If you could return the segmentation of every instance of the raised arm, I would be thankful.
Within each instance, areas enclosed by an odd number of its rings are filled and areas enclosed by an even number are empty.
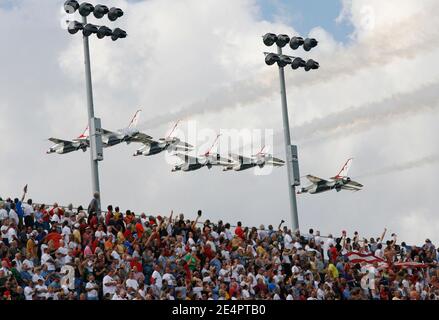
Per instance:
[[[286,221],[282,220],[281,221],[278,227],[279,232],[280,231],[282,231],[281,228],[282,224]]]
[[[384,230],[381,236],[380,241],[383,242],[384,240],[385,235],[387,230],[387,228],[384,228]]]
[[[172,209],[171,212],[171,213],[169,217],[169,223],[172,223],[173,211]]]
[[[28,186],[27,183],[24,187],[23,192],[22,199],[21,197],[21,202],[23,202],[27,193]]]

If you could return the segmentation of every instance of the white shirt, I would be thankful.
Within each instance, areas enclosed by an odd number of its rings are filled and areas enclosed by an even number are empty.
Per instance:
[[[163,288],[162,287],[162,278],[161,274],[157,271],[155,270],[152,275],[152,278],[155,280],[154,283],[158,288],[159,289]]]
[[[61,266],[63,266],[66,262],[66,257],[68,253],[68,249],[64,247],[60,247],[57,249],[57,253],[62,254],[60,255],[64,255],[64,257],[62,257],[58,258],[58,261]]]
[[[98,297],[98,290],[93,288],[98,288],[98,285],[94,282],[87,282],[86,287],[86,289],[94,289],[87,292],[87,296],[90,297],[94,298]]]
[[[126,282],[126,287],[129,288],[131,287],[132,288],[135,290],[138,290],[139,284],[138,286],[138,281],[134,279],[127,279]]]
[[[19,260],[15,259],[12,260],[16,262],[16,268],[18,272],[22,272],[22,267],[23,263]]]
[[[42,284],[44,285],[36,285],[35,288],[38,293],[40,290],[46,290],[48,289],[46,285]],[[47,292],[42,292],[37,294],[38,297],[43,298],[47,298],[48,294]]]
[[[51,262],[52,258],[49,254],[45,253],[41,256],[41,264],[46,264],[47,266],[47,270],[50,271],[55,271],[55,266],[53,262]]]
[[[34,211],[32,206],[26,203],[22,204],[23,211],[23,215],[24,217],[29,216],[34,212]]]
[[[19,218],[16,212],[12,209],[9,212],[9,218],[13,220],[14,220],[17,225],[19,224]]]
[[[7,233],[7,237],[10,244],[17,236],[16,230],[14,228],[10,228]]]
[[[291,235],[287,234],[284,237],[284,245],[286,249],[291,250],[293,248],[292,239]]]
[[[0,227],[1,234],[3,239],[7,239],[8,237],[7,231],[6,230],[10,227],[5,225],[4,225]]]
[[[173,275],[169,273],[165,273],[162,278],[163,278],[164,281],[167,281],[168,285],[169,286],[173,286],[174,284],[174,277]]]
[[[60,222],[60,218],[59,218],[58,214],[55,213],[51,218],[51,222],[58,223]]]
[[[115,281],[111,276],[107,275],[103,278],[103,293],[104,297],[108,292],[111,296],[112,295],[114,294],[116,290],[116,286],[114,285],[107,286],[106,284],[110,283]]]
[[[22,264],[22,268],[25,264],[29,269],[28,271],[31,275],[32,274],[32,270],[34,266],[34,263],[31,261],[33,260],[25,259]]]
[[[113,250],[111,254],[111,257],[116,260],[118,260],[118,268],[119,266],[121,261],[121,257],[120,256],[116,250]]]
[[[380,258],[384,258],[384,251],[381,249],[377,249],[374,254],[375,256]]]
[[[64,237],[64,242],[67,243],[69,242],[69,237],[71,233],[71,229],[67,226],[64,226],[62,229],[62,234]]]
[[[9,217],[7,211],[4,209],[0,209],[0,221],[2,221]]]
[[[32,288],[28,286],[26,286],[24,290],[25,299],[28,300],[33,300],[32,295],[33,297],[34,292],[34,288]]]
[[[100,231],[98,229],[95,233],[95,238],[99,240],[101,240],[105,237],[106,233],[104,231]]]

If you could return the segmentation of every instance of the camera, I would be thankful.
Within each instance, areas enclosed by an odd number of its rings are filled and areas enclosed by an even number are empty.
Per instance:
[[[199,209],[197,213],[199,217],[202,215],[202,211],[200,210]]]

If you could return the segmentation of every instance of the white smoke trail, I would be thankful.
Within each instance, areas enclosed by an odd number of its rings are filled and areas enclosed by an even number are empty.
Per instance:
[[[299,126],[293,127],[291,131],[293,135],[293,143],[301,143],[306,142],[305,147],[313,142],[320,142],[339,137],[344,137],[359,133],[388,123],[397,120],[402,119],[415,114],[420,114],[428,112],[435,112],[439,110],[439,82],[435,82],[421,88],[421,89],[382,100],[382,101],[358,107],[352,107],[326,116],[321,118],[314,119]],[[274,134],[273,141],[274,145],[278,146],[284,141],[283,130],[276,130]]]
[[[431,12],[439,12],[439,2],[434,2],[429,8],[383,30],[374,30],[370,35],[347,47],[341,45],[335,48],[331,48],[315,58],[319,61],[322,68],[311,77],[298,73],[294,75],[298,78],[294,82],[294,87],[307,86],[329,80],[341,76],[347,76],[351,77],[362,70],[379,65],[380,66],[390,63],[399,58],[411,59],[422,53],[427,52],[438,47],[439,43],[439,19],[431,19]],[[261,72],[253,75],[251,79],[242,80],[223,86],[204,99],[195,102],[172,112],[168,112],[150,119],[141,124],[141,129],[151,129],[178,119],[205,113],[215,113],[230,108],[241,106],[251,105],[278,93],[277,73],[270,67]]]
[[[333,138],[338,135],[344,136],[354,134],[387,123],[396,119],[400,119],[415,114],[439,110],[439,83],[435,82],[425,86],[420,89],[413,92],[402,94],[374,103],[358,107],[352,107],[309,122],[293,129],[298,140],[304,141],[318,139],[324,139]]]
[[[383,175],[409,170],[439,163],[439,154],[434,154],[422,158],[398,164],[396,163],[390,166],[380,169],[366,173],[355,177],[358,178],[370,178],[378,176]]]

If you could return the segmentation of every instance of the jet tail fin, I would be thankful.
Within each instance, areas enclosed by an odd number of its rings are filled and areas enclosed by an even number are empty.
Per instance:
[[[142,110],[137,110],[135,114],[130,122],[129,126],[130,130],[131,128],[135,128],[137,127],[140,115],[140,114]]]
[[[218,140],[221,135],[222,134],[218,134],[216,137],[216,138],[211,146],[207,151],[205,154],[205,156],[208,156],[216,144]]]
[[[339,172],[336,176],[337,177],[347,177],[348,175],[349,170],[351,166],[353,158],[351,158],[347,160]]]
[[[85,139],[89,137],[89,126],[87,126],[81,135],[78,136],[78,139]]]
[[[176,129],[179,124],[181,120],[178,120],[175,124],[171,131],[167,136],[167,138],[171,138],[172,135]]]

